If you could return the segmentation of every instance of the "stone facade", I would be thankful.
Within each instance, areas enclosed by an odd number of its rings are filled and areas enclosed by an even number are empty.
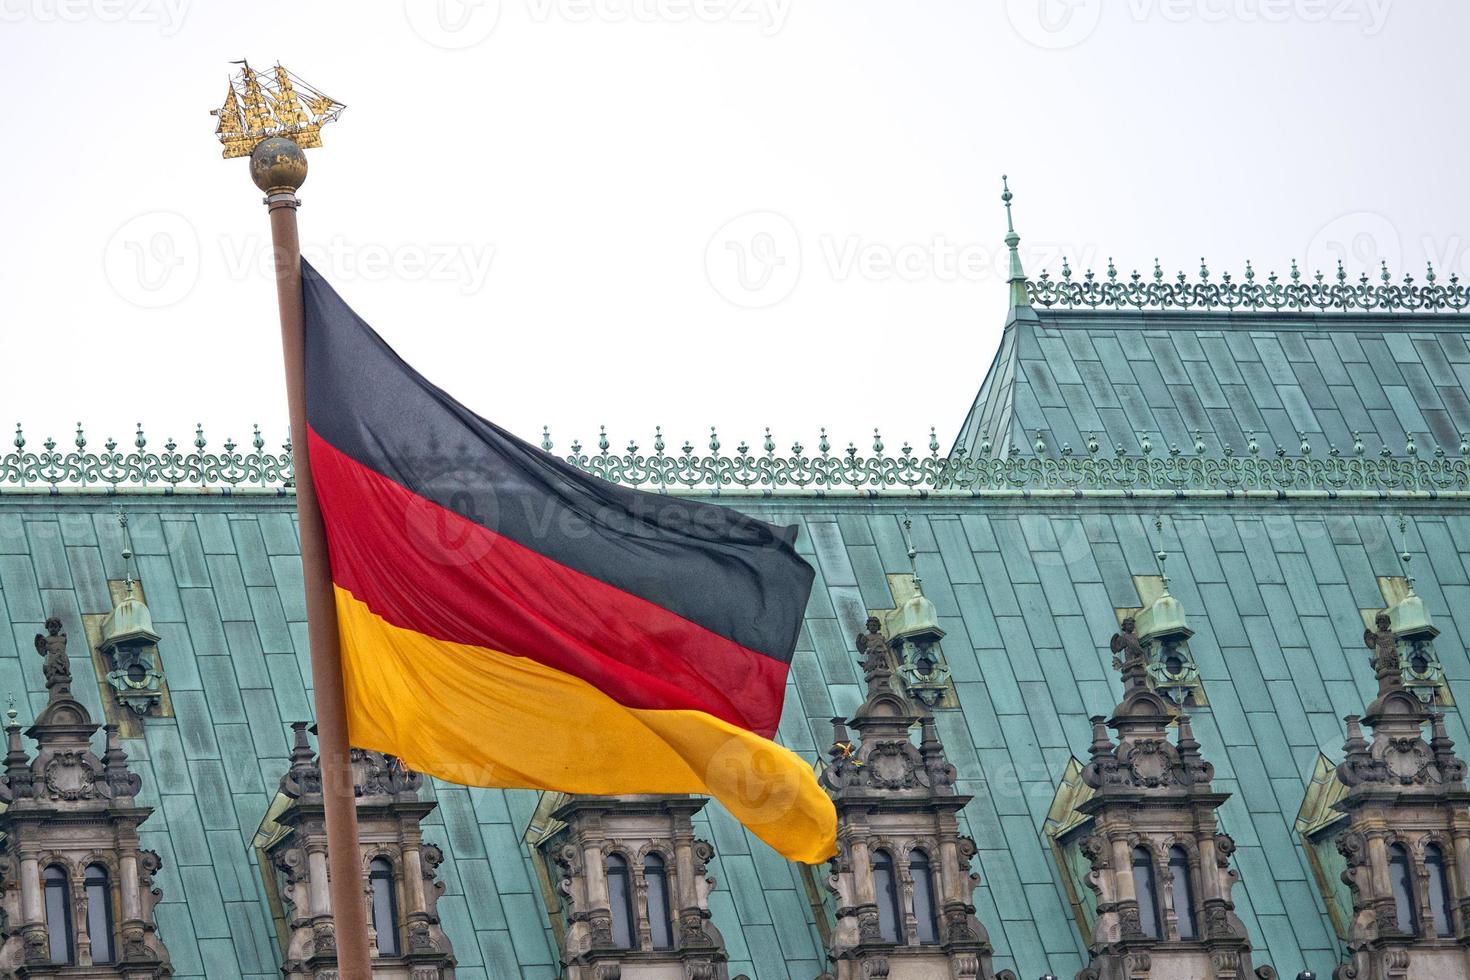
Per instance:
[[[1378,694],[1362,717],[1348,716],[1344,759],[1337,769],[1337,778],[1348,789],[1336,807],[1348,815],[1349,825],[1336,843],[1348,866],[1342,877],[1353,895],[1353,914],[1348,945],[1349,961],[1334,972],[1334,980],[1447,980],[1470,976],[1470,792],[1466,786],[1467,765],[1455,755],[1442,714],[1431,711],[1403,681],[1401,637],[1391,628],[1391,616],[1384,611],[1364,637],[1378,683]]]
[[[1213,766],[1202,758],[1187,714],[1177,714],[1177,740],[1171,741],[1167,731],[1174,716],[1169,703],[1148,686],[1148,656],[1129,617],[1111,643],[1125,693],[1110,719],[1094,717],[1090,760],[1081,775],[1094,794],[1078,807],[1093,820],[1092,833],[1081,846],[1091,865],[1088,883],[1097,896],[1097,918],[1089,946],[1092,961],[1078,974],[1079,980],[1233,980],[1252,976],[1251,945],[1230,895],[1238,876],[1228,866],[1235,842],[1217,827],[1216,811],[1229,797],[1212,789]],[[1253,971],[1262,979],[1276,976],[1270,967]]]
[[[436,806],[420,798],[423,777],[387,755],[353,748],[351,764],[356,791],[363,884],[374,955],[373,976],[385,980],[453,980],[455,963],[452,946],[441,925],[436,906],[444,887],[435,874],[444,856],[437,846],[423,840],[420,823]],[[321,770],[308,739],[306,722],[293,723],[294,737],[290,768],[280,782],[280,793],[290,801],[274,819],[280,829],[264,849],[278,875],[282,899],[288,914],[289,943],[281,969],[287,980],[336,980],[336,951],[331,914]]]
[[[878,618],[871,618],[857,640],[868,695],[851,721],[835,717],[831,759],[820,777],[838,812],[838,854],[832,861],[827,887],[836,897],[836,921],[828,950],[837,980],[889,977],[899,980],[992,980],[1015,976],[1008,971],[994,973],[989,935],[974,913],[973,895],[980,878],[971,869],[976,843],[961,833],[957,816],[972,797],[955,792],[956,771],[946,758],[933,719],[894,686],[895,652],[881,633]],[[910,733],[915,724],[921,729],[916,747]]]
[[[706,872],[714,851],[710,843],[696,838],[692,820],[707,800],[688,796],[569,797],[551,816],[562,826],[544,844],[561,876],[556,888],[563,901],[566,927],[561,957],[566,980],[727,980],[725,940],[712,922],[707,899],[716,882]]]
[[[4,836],[0,872],[3,876],[3,942],[0,946],[0,977],[158,978],[172,975],[169,956],[158,931],[153,912],[162,894],[153,882],[163,863],[157,853],[140,848],[139,829],[153,811],[136,803],[143,781],[130,769],[115,726],[107,725],[102,755],[91,744],[99,728],[84,705],[73,697],[67,638],[59,620],[52,617],[34,643],[44,662],[48,702],[25,734],[37,744],[34,758],[26,751],[15,708],[10,709],[0,800],[7,804],[0,821]]]

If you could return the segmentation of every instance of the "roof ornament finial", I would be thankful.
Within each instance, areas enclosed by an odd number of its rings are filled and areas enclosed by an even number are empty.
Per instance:
[[[1154,525],[1159,536],[1158,549],[1155,553],[1159,568],[1162,584],[1163,596],[1169,595],[1169,584],[1170,580],[1166,570],[1166,563],[1168,554],[1164,547],[1163,526],[1162,516],[1158,515],[1155,520]]]
[[[917,568],[916,560],[917,552],[912,540],[911,531],[912,524],[910,516],[905,513],[902,523],[907,554],[910,563],[914,587],[916,595],[922,595],[922,584]]]
[[[1399,557],[1404,573],[1408,595],[1414,595],[1414,585],[1415,579],[1410,569],[1411,555],[1408,547],[1407,530],[1408,523],[1406,517],[1401,513],[1398,517],[1398,527],[1401,538],[1401,549]]]
[[[133,597],[135,589],[134,562],[134,553],[132,549],[127,515],[120,508],[117,513],[117,518],[121,533],[122,541],[121,556],[124,562],[125,576],[125,585],[128,597]]]
[[[14,727],[18,722],[18,714],[16,708],[16,701],[13,692],[7,692],[7,717],[9,727]]]
[[[1010,308],[1030,307],[1030,301],[1027,293],[1026,280],[1018,250],[1020,239],[1014,228],[1012,217],[1012,203],[1013,195],[1008,186],[1008,176],[1002,174],[1003,190],[1001,197],[1006,209],[1007,229],[1005,240],[1009,250],[1009,274]]]

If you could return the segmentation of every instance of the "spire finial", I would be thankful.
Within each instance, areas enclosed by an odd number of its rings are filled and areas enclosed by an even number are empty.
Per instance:
[[[1164,547],[1163,526],[1162,516],[1158,515],[1155,520],[1154,524],[1159,536],[1158,543],[1158,550],[1154,553],[1158,562],[1164,595],[1169,595],[1169,578],[1166,570],[1167,552]]]
[[[18,721],[18,714],[16,710],[16,703],[13,691],[7,694],[7,716],[9,727],[14,727]]]
[[[125,569],[125,583],[127,594],[130,599],[134,594],[135,580],[134,576],[133,549],[132,551],[127,515],[120,508],[117,513],[117,517],[122,539],[122,547],[121,556],[123,560]]]
[[[1398,527],[1401,538],[1401,551],[1399,557],[1404,573],[1408,595],[1414,595],[1414,585],[1415,579],[1410,569],[1411,555],[1408,548],[1407,531],[1407,518],[1401,513],[1398,517]]]
[[[916,559],[917,552],[912,540],[911,533],[912,522],[910,516],[905,513],[902,523],[907,554],[911,567],[911,571],[916,594],[922,595],[921,579],[917,570]]]
[[[1002,174],[1003,190],[1001,197],[1006,209],[1007,229],[1005,240],[1008,247],[1010,263],[1008,281],[1010,285],[1010,304],[1011,308],[1029,307],[1030,304],[1026,289],[1026,280],[1018,250],[1020,239],[1014,228],[1012,217],[1012,203],[1013,195],[1008,186],[1008,176]]]

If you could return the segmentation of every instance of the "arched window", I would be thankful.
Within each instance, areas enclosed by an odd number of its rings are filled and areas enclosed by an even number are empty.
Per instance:
[[[44,899],[50,960],[53,965],[73,965],[75,960],[69,884],[65,870],[57,865],[46,867],[44,874]]]
[[[607,880],[612,926],[613,943],[619,948],[632,949],[636,947],[635,937],[632,886],[627,860],[619,854],[610,854],[607,860]]]
[[[385,858],[379,856],[371,861],[369,878],[371,889],[373,924],[376,934],[377,947],[381,956],[400,956],[398,912],[394,883],[393,865]]]
[[[1198,928],[1195,907],[1195,900],[1188,856],[1184,848],[1180,846],[1173,846],[1169,853],[1169,868],[1172,879],[1172,897],[1178,932],[1178,939],[1183,940],[1193,940],[1198,938]]]
[[[882,939],[892,942],[902,942],[901,919],[899,909],[897,885],[894,864],[891,856],[886,850],[878,850],[873,854],[872,867],[876,902],[878,907],[880,935]]]
[[[935,943],[939,941],[936,911],[936,899],[933,873],[928,855],[925,851],[917,849],[911,852],[909,859],[910,872],[913,883],[913,907],[917,925],[917,937],[921,943]]]
[[[656,853],[649,853],[644,860],[644,876],[647,893],[647,910],[652,947],[656,949],[672,949],[673,942],[668,879],[665,862],[662,856]]]
[[[1413,872],[1407,851],[1402,844],[1392,844],[1389,849],[1389,873],[1391,886],[1396,906],[1399,930],[1406,935],[1418,936],[1420,931],[1418,909],[1413,882]]]
[[[1450,893],[1447,870],[1442,850],[1437,844],[1429,844],[1425,850],[1425,865],[1428,876],[1429,902],[1434,920],[1435,935],[1441,938],[1451,938],[1455,935],[1450,902]]]
[[[1134,849],[1132,865],[1136,897],[1139,911],[1142,934],[1150,938],[1161,938],[1158,894],[1156,874],[1151,854],[1147,847],[1139,846]]]
[[[108,871],[102,866],[94,864],[87,867],[84,878],[87,903],[87,930],[90,941],[93,964],[109,964],[114,962],[113,941],[113,921]]]

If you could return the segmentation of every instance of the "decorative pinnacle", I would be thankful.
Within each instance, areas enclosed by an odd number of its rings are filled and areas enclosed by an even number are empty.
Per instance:
[[[1007,229],[1005,240],[1008,247],[1010,264],[1008,282],[1010,286],[1010,304],[1011,308],[1028,307],[1030,304],[1026,288],[1026,280],[1018,250],[1020,237],[1014,229],[1011,210],[1013,195],[1008,186],[1008,177],[1002,174],[1003,190],[1001,197],[1006,209]]]
[[[1398,518],[1398,527],[1401,537],[1401,551],[1399,556],[1405,576],[1407,591],[1409,595],[1414,595],[1414,585],[1415,579],[1411,572],[1410,565],[1412,556],[1408,549],[1407,532],[1407,521],[1404,515],[1400,514]]]
[[[1154,524],[1159,536],[1158,550],[1154,553],[1158,562],[1164,596],[1169,594],[1169,584],[1170,580],[1166,570],[1167,552],[1164,547],[1162,516],[1156,516]]]
[[[7,712],[7,718],[9,723],[9,727],[14,727],[18,722],[18,714],[16,710],[16,702],[13,693],[7,693],[7,700],[8,707]]]
[[[905,514],[902,524],[907,551],[907,555],[910,562],[913,581],[916,594],[922,595],[922,583],[917,569],[916,560],[917,552],[912,540],[911,533],[912,522],[909,516]]]
[[[133,558],[128,521],[126,514],[119,509],[117,516],[122,538],[122,548],[121,555],[125,568],[125,584],[128,596],[133,597],[135,583]]]

